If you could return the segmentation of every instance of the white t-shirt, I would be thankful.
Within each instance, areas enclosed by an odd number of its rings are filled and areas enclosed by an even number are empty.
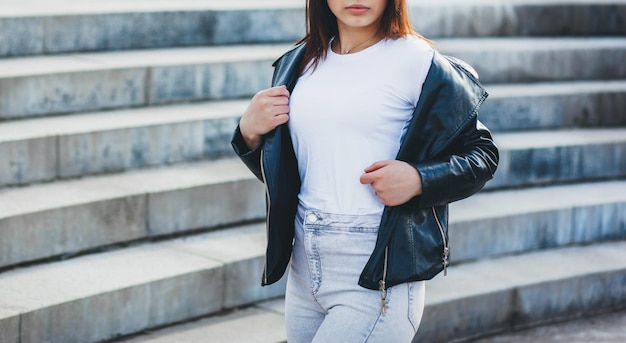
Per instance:
[[[432,60],[434,51],[428,43],[414,36],[392,40],[383,40],[364,50],[352,54],[340,55],[329,49],[326,59],[322,60],[314,71],[310,70],[300,77],[290,97],[290,118],[288,122],[302,182],[299,198],[300,203],[306,207],[330,213],[353,214],[381,214],[385,207],[375,195],[371,185],[362,185],[359,180],[365,168],[375,162],[395,158],[417,102]]]

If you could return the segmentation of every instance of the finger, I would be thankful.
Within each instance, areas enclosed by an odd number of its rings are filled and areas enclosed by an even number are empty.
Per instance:
[[[282,85],[270,88],[266,90],[266,95],[274,97],[280,96],[284,96],[288,97],[289,96],[289,92],[286,87],[287,86]]]
[[[274,117],[273,121],[276,127],[277,126],[285,123],[289,120],[289,116],[286,114],[281,114]]]
[[[367,167],[364,171],[367,173],[369,173],[375,171],[384,167],[387,165],[388,165],[388,161],[378,161]]]
[[[271,111],[275,116],[284,114],[288,114],[290,110],[289,106],[283,105],[281,106],[275,106]]]
[[[372,173],[365,173],[361,175],[360,179],[360,183],[363,184],[370,184],[374,182],[375,180],[374,174],[373,176]]]
[[[289,103],[289,98],[286,96],[278,96],[272,98],[272,102],[274,106],[288,105]]]

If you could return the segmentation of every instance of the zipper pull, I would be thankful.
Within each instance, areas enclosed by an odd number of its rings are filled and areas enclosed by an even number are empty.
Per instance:
[[[444,276],[447,276],[447,267],[449,263],[449,247],[444,247],[443,260]]]
[[[385,287],[385,282],[384,280],[380,280],[379,283],[379,288],[381,292],[381,313],[384,314],[386,313],[386,301],[387,291]]]

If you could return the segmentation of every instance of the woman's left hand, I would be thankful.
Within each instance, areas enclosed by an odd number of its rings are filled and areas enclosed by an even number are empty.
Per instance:
[[[408,201],[414,197],[422,193],[422,184],[420,175],[414,167],[403,161],[393,160],[382,161],[376,162],[365,169],[363,174],[360,178],[361,184],[370,184],[373,188],[377,196],[384,205],[389,206],[395,206],[400,205]]]

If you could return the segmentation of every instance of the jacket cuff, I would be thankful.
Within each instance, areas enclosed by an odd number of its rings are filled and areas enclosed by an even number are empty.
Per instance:
[[[427,208],[444,205],[457,200],[463,196],[456,197],[452,196],[450,188],[458,185],[450,181],[450,165],[446,162],[432,162],[428,163],[409,163],[416,169],[420,176],[422,184],[422,194],[416,197],[418,208]],[[463,192],[459,188],[458,192]]]
[[[241,132],[238,124],[234,132],[233,137],[231,141],[231,144],[236,154],[241,158],[243,158],[260,154],[261,146],[262,148],[262,143],[258,145],[255,149],[250,149],[246,143]]]

